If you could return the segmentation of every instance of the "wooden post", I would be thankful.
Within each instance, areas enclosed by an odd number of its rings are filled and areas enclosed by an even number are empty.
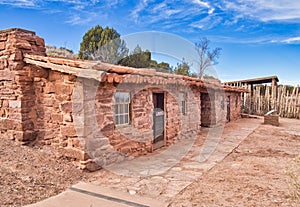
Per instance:
[[[276,108],[276,104],[277,90],[277,82],[275,78],[273,78],[272,81],[272,102],[271,100],[272,105],[272,109],[275,109]]]
[[[251,115],[253,112],[254,97],[254,87],[252,83],[250,86],[250,100],[249,107],[250,111],[249,109]]]

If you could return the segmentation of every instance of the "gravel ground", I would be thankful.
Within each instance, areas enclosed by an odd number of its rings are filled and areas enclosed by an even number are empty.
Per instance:
[[[0,137],[0,206],[21,206],[33,203],[58,194],[79,181],[86,181],[91,175],[76,168],[70,161],[59,156],[56,150],[46,146],[42,148],[25,146],[20,146],[13,141]]]
[[[281,126],[277,127],[262,125],[243,141],[238,148],[212,169],[195,182],[186,188],[175,198],[170,206],[175,207],[180,206],[262,206],[285,206],[289,207],[296,206],[300,206],[300,204],[291,198],[291,194],[294,190],[291,187],[291,178],[287,172],[294,168],[295,163],[294,158],[300,155],[300,120],[281,119]],[[300,178],[299,170],[296,175]]]

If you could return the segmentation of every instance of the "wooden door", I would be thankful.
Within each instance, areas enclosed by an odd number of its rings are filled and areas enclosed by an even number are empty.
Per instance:
[[[154,107],[153,116],[153,149],[156,149],[161,147],[164,146],[164,135],[165,131],[164,114],[164,93],[153,93],[153,103]]]
[[[230,112],[231,114],[230,109],[231,101],[230,100],[230,96],[228,96],[227,99],[227,114],[226,118],[229,123],[230,121]]]

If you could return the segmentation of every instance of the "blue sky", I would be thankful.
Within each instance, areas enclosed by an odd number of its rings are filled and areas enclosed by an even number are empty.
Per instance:
[[[131,36],[137,33],[142,34],[146,31],[156,31],[160,33],[176,35],[174,45],[178,44],[176,38],[190,43],[190,47],[201,38],[206,36],[211,42],[211,47],[222,47],[222,53],[218,64],[215,68],[218,76],[224,81],[252,78],[273,75],[278,75],[281,83],[295,85],[300,84],[300,1],[296,0],[173,0],[139,0],[135,1],[115,0],[89,0],[85,1],[77,0],[0,0],[0,29],[18,27],[35,31],[40,36],[44,38],[47,44],[67,47],[77,52],[83,35],[90,28],[98,24],[115,28],[123,36]],[[181,55],[188,60],[189,52]],[[158,60],[163,60],[162,56],[157,56]],[[169,43],[163,46],[172,48]],[[189,51],[183,48],[179,49],[183,51]]]

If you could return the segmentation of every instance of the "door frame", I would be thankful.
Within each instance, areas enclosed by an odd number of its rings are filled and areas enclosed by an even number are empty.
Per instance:
[[[160,148],[166,145],[166,92],[158,89],[152,89],[152,95],[153,111],[154,109],[154,102],[153,95],[156,94],[163,94],[163,103],[164,119],[164,124],[163,129],[164,127],[163,136],[163,141],[161,142],[156,142],[159,144],[154,143],[154,117],[152,114],[153,125],[152,129],[153,131],[153,135],[152,146],[153,150],[159,149]]]

